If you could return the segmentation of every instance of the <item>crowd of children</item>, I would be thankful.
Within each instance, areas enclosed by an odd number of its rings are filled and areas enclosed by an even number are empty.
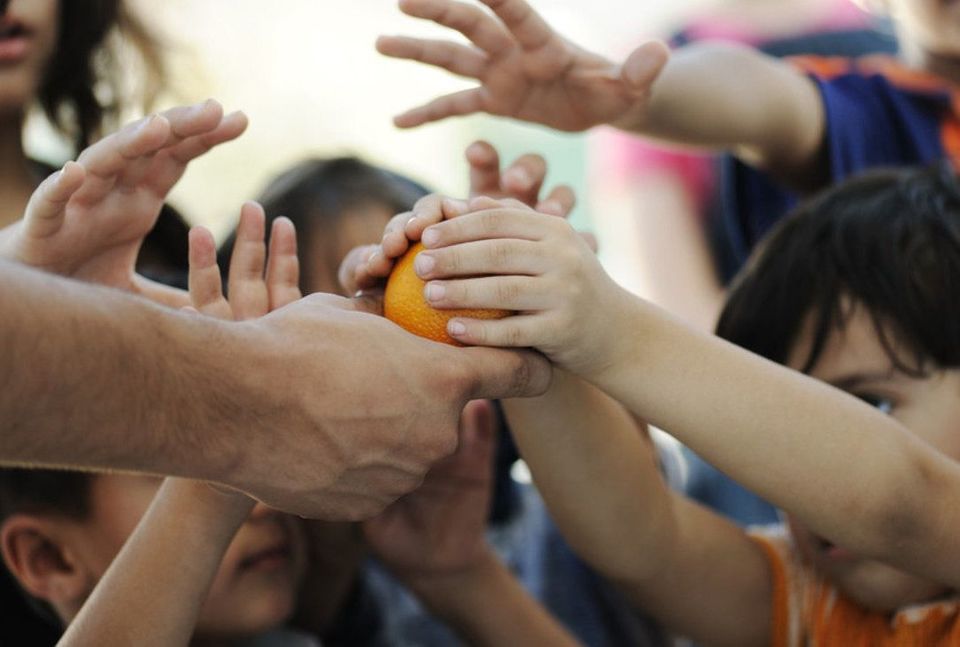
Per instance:
[[[163,202],[192,159],[243,134],[247,118],[210,101],[149,116],[100,138],[109,123],[93,57],[117,23],[127,28],[153,71],[160,70],[146,34],[121,3],[14,2],[2,5],[9,32],[36,35],[30,55],[1,72],[5,119],[0,198],[12,218],[0,232],[0,259],[133,294],[198,319],[269,322],[319,292],[352,294],[358,307],[377,309],[383,279],[414,240],[426,246],[415,262],[427,302],[437,308],[500,308],[515,314],[499,320],[450,319],[447,333],[466,346],[534,349],[551,363],[550,386],[540,396],[470,401],[460,412],[458,440],[422,479],[414,464],[383,472],[374,456],[350,480],[331,485],[342,501],[318,522],[261,503],[241,488],[171,475],[79,471],[5,462],[0,472],[0,550],[6,575],[29,611],[4,603],[4,624],[35,618],[16,629],[21,644],[108,645],[474,645],[665,644],[677,636],[705,645],[960,645],[960,569],[954,555],[960,528],[960,186],[960,4],[938,0],[889,0],[883,4],[899,36],[899,57],[776,59],[741,45],[645,43],[620,64],[578,47],[553,30],[525,0],[399,0],[400,10],[459,32],[473,45],[392,35],[377,41],[382,54],[436,66],[479,81],[480,86],[433,100],[396,118],[402,128],[481,111],[574,132],[605,124],[635,134],[724,152],[723,215],[743,267],[728,287],[714,335],[627,292],[604,271],[591,241],[566,222],[574,196],[563,186],[541,196],[545,161],[529,154],[503,170],[495,150],[481,141],[467,149],[472,194],[464,200],[436,195],[401,175],[349,158],[307,161],[278,177],[256,202],[243,205],[236,230],[218,252],[209,230],[187,230]],[[685,495],[648,430],[663,429],[781,511],[783,522],[744,529]],[[25,106],[36,99],[76,142],[78,155],[41,183],[19,144]],[[537,489],[517,491],[507,472],[516,450],[528,465]],[[359,483],[389,481],[372,495]],[[347,450],[328,441],[330,461]],[[132,433],[149,422],[127,420]]]

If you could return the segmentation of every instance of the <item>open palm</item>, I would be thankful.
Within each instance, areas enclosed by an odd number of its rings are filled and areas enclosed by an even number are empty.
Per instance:
[[[581,131],[596,125],[624,120],[630,112],[642,113],[644,100],[667,58],[666,49],[659,43],[649,43],[635,50],[622,66],[574,45],[558,34],[523,0],[482,0],[496,15],[491,15],[478,7],[449,0],[400,0],[400,9],[409,15],[432,21],[461,33],[469,40],[472,46],[452,42],[396,36],[382,36],[377,42],[378,51],[388,56],[422,62],[480,82],[480,86],[440,97],[400,115],[395,120],[399,127],[412,127],[453,116],[484,112],[542,124],[565,131]]]

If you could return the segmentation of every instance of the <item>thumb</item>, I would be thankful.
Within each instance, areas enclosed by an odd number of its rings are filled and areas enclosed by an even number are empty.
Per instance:
[[[469,364],[473,372],[473,381],[467,393],[468,399],[495,399],[515,397],[532,397],[544,393],[548,387],[552,376],[551,366],[546,358],[537,352],[526,350],[521,351],[478,347],[471,347],[455,351],[469,358]]]
[[[622,64],[620,73],[621,79],[628,88],[639,93],[646,93],[660,74],[670,57],[670,53],[667,45],[659,41],[651,41],[642,45],[633,51]]]

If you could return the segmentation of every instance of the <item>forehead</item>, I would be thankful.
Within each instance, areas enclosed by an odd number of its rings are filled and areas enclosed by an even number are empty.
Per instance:
[[[868,311],[864,308],[847,300],[840,305],[845,314],[840,325],[829,332],[816,362],[810,370],[810,375],[827,382],[842,376],[863,373],[879,374],[892,371],[893,363]],[[815,313],[808,313],[801,327],[800,332],[788,355],[787,366],[800,371],[806,364],[812,349],[817,318]],[[887,341],[894,342],[894,351],[900,353],[896,346],[896,339],[892,337]]]

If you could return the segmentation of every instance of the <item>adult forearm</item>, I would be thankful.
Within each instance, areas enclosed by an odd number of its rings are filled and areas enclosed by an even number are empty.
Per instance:
[[[165,309],[117,291],[78,283],[9,264],[2,264],[0,356],[4,358],[0,401],[3,429],[0,439],[0,461],[9,464],[59,466],[147,471],[205,478],[227,472],[236,450],[219,440],[204,423],[213,411],[227,411],[239,395],[216,383],[219,341],[223,324]]]

